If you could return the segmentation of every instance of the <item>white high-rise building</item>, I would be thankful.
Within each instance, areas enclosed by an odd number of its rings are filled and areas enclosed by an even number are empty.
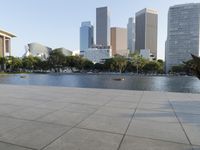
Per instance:
[[[128,48],[132,54],[133,53],[135,52],[135,27],[134,18],[129,18],[127,26],[127,40],[128,44],[127,42]]]
[[[165,54],[166,64],[166,72],[168,72],[172,67],[173,66],[182,64],[185,61],[187,61],[191,59],[191,54],[193,54],[199,56],[200,52],[200,3],[189,3],[191,4],[186,4],[178,5],[170,7],[168,14],[168,33],[167,37]]]

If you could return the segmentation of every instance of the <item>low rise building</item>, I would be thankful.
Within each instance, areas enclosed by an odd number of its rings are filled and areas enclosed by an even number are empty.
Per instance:
[[[26,51],[24,55],[22,56],[25,57],[32,56],[41,58],[42,60],[46,60],[49,56],[49,55],[52,50],[52,48],[42,45],[38,43],[31,43],[26,46]]]
[[[72,56],[73,54],[73,52],[65,48],[58,48],[54,50],[59,50],[60,51],[66,56]]]
[[[103,47],[105,48],[101,47],[103,48],[93,47],[95,48],[89,48],[88,50],[84,51],[84,58],[85,58],[93,62],[94,63],[101,63],[102,61],[103,60],[108,59],[112,57],[111,51],[112,51],[110,47]]]
[[[15,35],[5,31],[1,30],[0,31],[0,57],[10,56],[11,54],[11,38],[17,37]]]
[[[141,56],[146,59],[151,61],[157,58],[150,52],[150,49],[141,49],[140,52],[140,56]]]

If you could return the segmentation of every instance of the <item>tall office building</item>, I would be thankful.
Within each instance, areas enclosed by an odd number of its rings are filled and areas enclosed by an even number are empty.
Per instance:
[[[115,27],[111,28],[111,40],[112,52],[112,56],[116,55],[117,54],[123,56],[128,56],[127,43],[127,29],[125,28],[124,28]]]
[[[150,51],[156,58],[157,56],[157,39],[158,21],[158,15],[157,11],[150,9],[145,8],[145,9],[142,10],[136,13],[136,42],[135,49],[138,51],[142,49],[150,49]]]
[[[89,48],[91,48],[94,44],[94,28],[92,24],[90,23],[92,22],[87,21],[89,22],[82,22],[80,29],[80,51],[83,52]]]
[[[110,13],[107,7],[100,7],[102,8],[97,8],[96,11],[96,44],[98,45],[105,46],[109,46],[110,44]]]
[[[135,49],[135,27],[134,18],[129,18],[127,26],[127,40],[128,44],[127,42],[128,47],[127,47],[130,51],[130,52],[134,53]]]
[[[192,3],[190,4],[186,4],[178,5],[171,7],[170,8],[168,14],[168,33],[167,37],[165,54],[166,64],[166,73],[170,70],[172,66],[178,65],[183,63],[183,61],[186,61],[191,59],[191,54],[198,55],[199,57],[200,53],[200,3]]]

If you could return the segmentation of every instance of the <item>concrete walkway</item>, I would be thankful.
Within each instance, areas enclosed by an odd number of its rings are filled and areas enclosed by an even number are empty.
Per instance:
[[[97,89],[85,89],[75,88],[53,87],[23,86],[0,85],[0,150],[200,150],[200,94],[189,94],[157,92],[137,91],[109,90]]]

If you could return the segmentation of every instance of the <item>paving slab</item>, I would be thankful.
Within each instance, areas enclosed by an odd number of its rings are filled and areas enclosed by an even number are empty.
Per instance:
[[[0,136],[1,136],[5,133],[18,127],[23,125],[23,124],[27,122],[23,120],[20,120],[12,118],[4,117],[0,116]]]
[[[30,149],[18,146],[6,143],[4,143],[0,142],[0,150],[33,150],[31,149]]]
[[[31,148],[40,149],[51,142],[52,141],[71,128],[69,127],[61,126],[48,124],[35,122],[27,122],[23,124],[23,125],[16,128],[5,133],[0,137],[0,141],[4,141],[5,142],[23,146]]]
[[[140,150],[183,150],[200,150],[200,146],[199,142],[200,136],[200,94],[179,93],[140,91],[117,90],[107,89],[97,89],[57,87],[5,85],[0,84],[0,150],[10,150],[14,149],[19,150],[64,150],[68,149],[73,150],[131,150],[135,149]]]
[[[106,104],[106,106],[109,106],[115,108],[113,107],[120,108],[135,109],[136,108],[138,104],[134,102],[120,101],[112,101]]]
[[[104,106],[100,108],[95,112],[95,114],[108,116],[113,117],[123,117],[125,118],[130,117],[134,114],[135,110],[135,109],[120,108],[114,107]]]
[[[0,115],[4,115],[9,114],[18,110],[20,110],[24,108],[27,108],[19,105],[5,104],[0,104]]]
[[[122,135],[114,134],[99,132],[88,130],[74,128],[74,129],[71,130],[63,136],[61,137],[53,143],[45,148],[44,150],[117,150],[117,149],[122,138]]]
[[[39,121],[48,123],[52,123],[61,125],[74,126],[89,116],[91,114],[79,113],[75,112],[71,112],[64,110],[58,110],[58,111],[51,113],[50,114],[36,120]]]
[[[56,110],[46,109],[39,108],[33,107],[29,107],[21,110],[18,110],[12,113],[8,114],[8,116],[21,119],[32,120],[36,120],[36,119],[46,115],[50,113],[55,111]]]
[[[97,110],[100,106],[93,105],[83,104],[69,103],[69,104],[65,106],[64,110],[72,112],[76,112],[81,113],[91,114],[95,112],[96,110],[97,112]]]
[[[200,100],[198,104],[192,104],[188,103],[191,101],[187,102],[182,101],[178,102],[177,101],[175,102],[173,101],[171,102],[174,108],[177,113],[182,113],[180,112],[184,113],[193,114],[199,114],[200,116],[200,104],[199,106]]]
[[[190,140],[193,145],[197,145],[200,146],[200,125],[196,125],[184,124],[183,122],[183,126],[186,132],[186,133]]]
[[[167,141],[169,141],[179,143],[189,144],[189,142],[181,126],[177,123],[170,123],[153,121],[139,120],[133,120],[131,123],[129,128],[127,132],[127,135],[131,135],[141,137],[156,139]]]
[[[159,104],[160,103],[153,103],[149,102],[141,101],[139,105],[138,106],[139,109],[144,109],[153,110],[168,111],[173,111],[172,107],[171,106],[168,102]]]
[[[124,134],[127,128],[131,118],[131,116],[124,118],[126,117],[111,117],[103,115],[99,115],[95,114],[84,120],[80,125],[79,123],[78,127],[83,128],[91,129],[95,130],[99,130],[104,131],[111,132],[115,133]]]
[[[169,122],[178,123],[178,121],[173,111],[168,111],[170,112],[166,111],[152,110],[148,110],[138,109],[137,110],[135,114],[135,118],[134,116],[135,119],[144,120],[148,120],[162,122]]]
[[[196,115],[198,114],[193,114],[181,113],[177,113],[177,115],[179,119],[181,122],[182,123],[187,123],[193,125],[200,125],[200,114]]]
[[[120,148],[120,150],[193,150],[192,146],[190,145],[185,144],[181,144],[169,142],[167,142],[159,140],[154,140],[146,138],[142,138],[129,136],[126,136],[124,139]]]

